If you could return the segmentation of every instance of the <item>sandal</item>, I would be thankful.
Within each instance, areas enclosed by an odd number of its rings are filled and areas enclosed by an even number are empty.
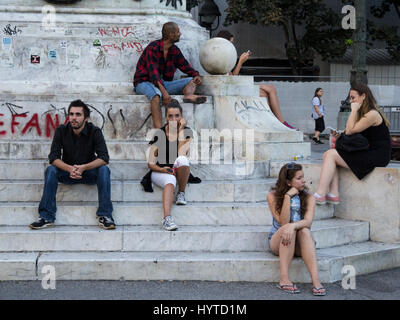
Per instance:
[[[186,98],[183,99],[183,102],[186,103],[201,104],[206,102],[207,100],[207,98],[203,96],[199,96],[201,97],[196,97],[194,100]]]
[[[317,287],[312,287],[312,292],[314,296],[325,296],[326,294],[326,289],[324,287],[316,288]],[[321,290],[325,290],[323,291],[321,293]]]
[[[296,288],[294,283],[290,285],[289,284],[285,285],[283,285],[277,284],[277,288],[285,292],[293,294],[296,294],[301,292],[300,290]]]

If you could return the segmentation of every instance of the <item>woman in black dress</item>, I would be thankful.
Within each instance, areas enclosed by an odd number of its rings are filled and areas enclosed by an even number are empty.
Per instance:
[[[341,150],[331,149],[324,153],[319,185],[317,191],[314,195],[317,204],[323,204],[327,203],[337,204],[340,202],[339,197],[339,178],[337,166],[348,168],[361,180],[376,167],[385,167],[389,163],[391,156],[391,144],[389,131],[388,127],[389,123],[386,118],[377,105],[376,101],[369,87],[365,85],[359,84],[352,87],[350,91],[351,108],[351,112],[347,122],[345,131],[348,136],[357,133],[362,134],[369,142],[369,149],[361,151],[349,152]]]

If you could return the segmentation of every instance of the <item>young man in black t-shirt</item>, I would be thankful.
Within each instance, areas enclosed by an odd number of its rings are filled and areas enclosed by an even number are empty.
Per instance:
[[[115,229],[115,224],[112,217],[113,206],[111,200],[111,192],[110,171],[107,165],[109,161],[109,157],[107,147],[101,129],[88,122],[90,114],[90,111],[86,104],[80,100],[76,100],[71,103],[68,109],[69,122],[65,125],[60,125],[56,130],[53,139],[49,156],[49,161],[51,165],[46,169],[45,176],[45,183],[42,197],[39,206],[39,219],[28,227],[32,229],[41,229],[54,226],[56,211],[56,195],[59,182],[67,184],[97,184],[98,192],[99,207],[96,214],[99,220],[99,226],[105,229]]]

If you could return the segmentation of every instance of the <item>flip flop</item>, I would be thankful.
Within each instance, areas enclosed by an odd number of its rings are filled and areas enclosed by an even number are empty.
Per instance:
[[[183,102],[186,103],[201,104],[206,102],[207,100],[207,98],[205,97],[197,97],[194,101],[190,99],[185,98],[184,97]]]
[[[283,285],[277,284],[277,288],[285,292],[292,294],[296,294],[302,292],[296,288],[295,290],[295,285],[294,283],[291,285]]]
[[[312,292],[314,296],[325,296],[326,294],[326,289],[323,287],[318,288],[314,287],[312,287]],[[320,290],[325,290],[322,292],[320,292]]]

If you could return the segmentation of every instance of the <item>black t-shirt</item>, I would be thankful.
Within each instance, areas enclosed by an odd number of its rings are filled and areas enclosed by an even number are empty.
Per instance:
[[[81,131],[80,136],[74,134],[70,123],[69,122],[65,125],[60,125],[56,130],[53,139],[49,156],[50,165],[55,159],[60,159],[67,164],[72,165],[77,165],[86,164],[98,158],[103,159],[107,164],[109,161],[109,155],[103,134],[101,129],[88,122],[85,125],[84,129]]]
[[[157,165],[161,167],[165,167],[167,166],[171,168],[173,167],[175,161],[178,156],[178,147],[179,141],[178,139],[174,141],[169,141],[166,134],[166,125],[158,130],[153,138],[149,143],[151,145],[155,145],[158,149]],[[184,126],[184,133],[185,139],[193,138],[193,132],[191,128]]]

